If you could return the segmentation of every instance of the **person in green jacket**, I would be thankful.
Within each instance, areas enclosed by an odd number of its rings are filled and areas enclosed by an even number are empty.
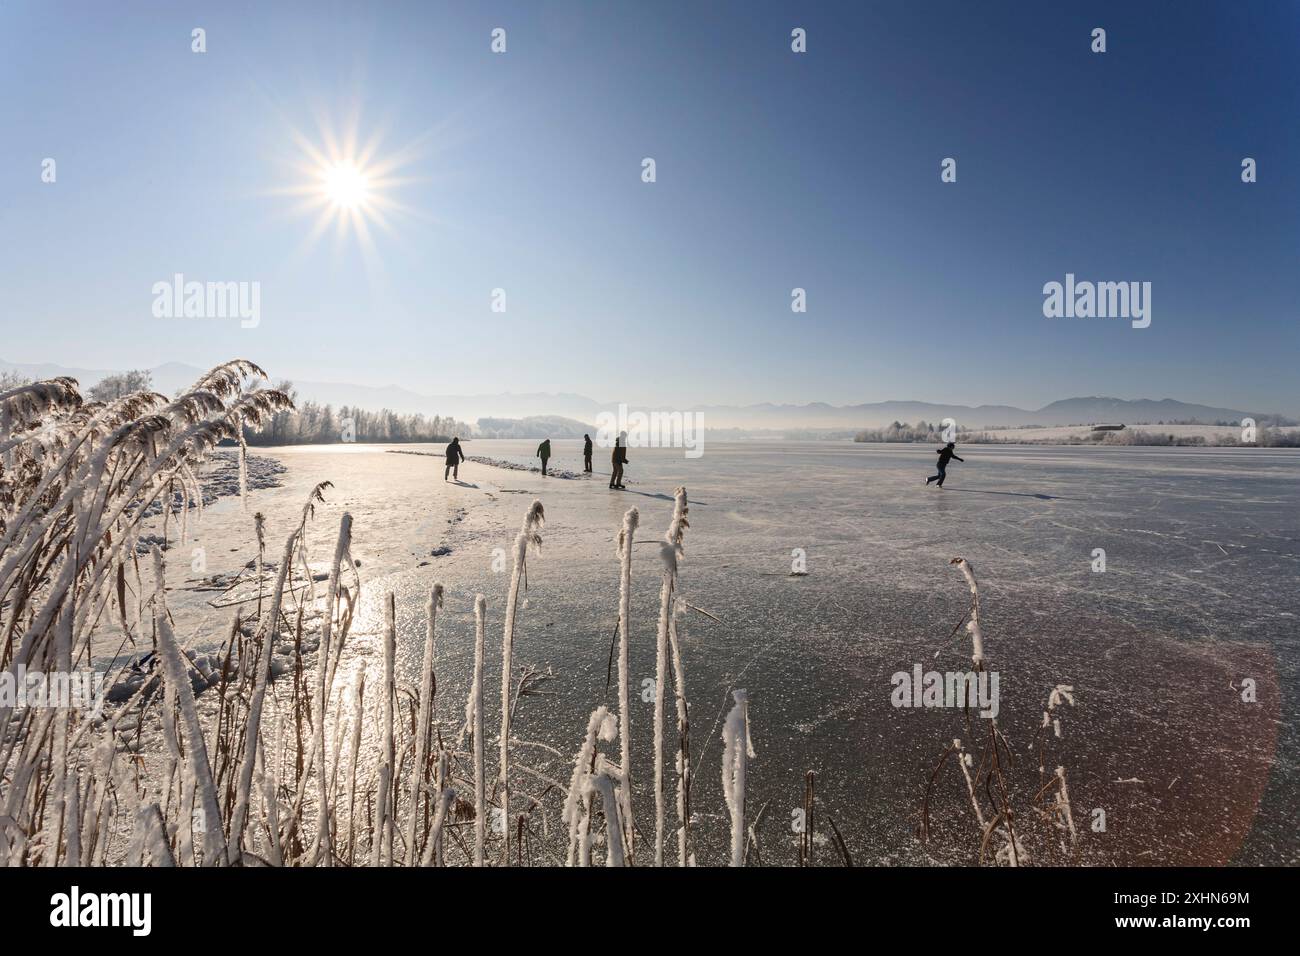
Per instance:
[[[547,464],[551,454],[550,440],[546,438],[538,447],[536,454],[541,460],[541,472],[543,476],[547,476]]]

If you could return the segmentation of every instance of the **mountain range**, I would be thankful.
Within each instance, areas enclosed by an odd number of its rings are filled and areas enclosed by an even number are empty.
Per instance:
[[[803,404],[705,405],[673,410],[700,413],[705,429],[774,430],[837,430],[884,426],[894,421],[913,423],[921,420],[937,423],[948,417],[967,428],[1075,425],[1103,422],[1132,424],[1183,421],[1207,423],[1236,422],[1247,416],[1263,419],[1276,418],[1263,410],[1249,411],[1184,402],[1168,398],[1128,400],[1108,397],[1077,397],[1056,401],[1036,410],[1007,405],[970,406],[913,401],[888,401],[837,406],[818,402]],[[582,395],[567,393],[504,393],[469,395],[428,395],[398,386],[367,386],[345,383],[294,380],[299,397],[324,404],[448,416],[471,423],[481,418],[504,419],[556,416],[591,425],[601,412],[617,413],[617,403],[602,403]],[[118,370],[70,368],[52,364],[18,364],[0,360],[0,371],[11,371],[32,378],[72,375],[85,389]],[[155,390],[170,395],[194,382],[205,370],[171,361],[150,370]],[[631,410],[650,410],[632,405]]]

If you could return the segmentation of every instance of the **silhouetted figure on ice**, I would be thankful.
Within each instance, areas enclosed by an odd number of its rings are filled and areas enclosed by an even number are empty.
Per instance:
[[[547,467],[548,461],[551,456],[551,450],[550,439],[545,439],[539,445],[536,454],[541,460],[541,475],[547,476]]]
[[[446,481],[449,474],[458,481],[458,466],[465,458],[457,436],[447,445],[446,452],[446,466],[444,474],[444,481]]]
[[[593,444],[589,435],[584,434],[584,448],[583,452],[584,458],[584,471],[591,474],[593,470],[592,466]]]
[[[622,432],[615,442],[612,454],[612,472],[609,488],[624,489],[623,480],[624,465],[628,462],[625,443],[627,436],[626,432]]]
[[[944,448],[937,450],[938,457],[937,474],[926,478],[927,487],[931,482],[937,481],[939,487],[942,488],[946,475],[946,468],[950,461],[954,459],[960,462],[965,461],[955,454],[955,443],[949,442]]]

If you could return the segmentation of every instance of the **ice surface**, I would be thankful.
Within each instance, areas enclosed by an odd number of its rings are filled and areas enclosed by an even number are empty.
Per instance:
[[[661,564],[657,551],[672,514],[674,486],[686,486],[691,510],[677,593],[704,613],[688,610],[680,638],[690,693],[695,853],[705,864],[726,862],[729,821],[720,785],[721,728],[735,688],[747,689],[752,738],[762,744],[747,770],[748,819],[771,802],[758,833],[765,862],[792,863],[798,848],[790,811],[802,806],[805,770],[816,771],[818,804],[833,816],[857,864],[975,861],[980,841],[965,783],[951,760],[935,786],[928,848],[915,837],[925,784],[954,736],[976,746],[987,723],[950,709],[894,709],[889,678],[897,671],[969,669],[971,639],[958,626],[971,595],[952,557],[967,558],[979,582],[986,666],[1001,673],[999,725],[1014,746],[1016,797],[1026,815],[1040,779],[1033,741],[1053,687],[1072,685],[1076,706],[1056,708],[1062,739],[1051,738],[1047,772],[1066,766],[1083,863],[1156,864],[1297,863],[1297,573],[1300,569],[1300,453],[1289,450],[966,446],[942,490],[922,484],[935,459],[933,446],[750,442],[708,444],[698,460],[671,449],[630,449],[625,492],[607,489],[609,450],[598,448],[593,479],[564,480],[464,463],[455,493],[464,521],[413,513],[406,522],[430,521],[429,540],[407,569],[369,578],[349,658],[378,660],[382,592],[398,592],[399,682],[418,682],[428,588],[435,578],[447,587],[439,619],[438,712],[444,737],[456,737],[473,664],[473,594],[488,598],[488,684],[498,677],[509,562],[494,562],[495,548],[508,555],[529,502],[540,497],[548,519],[541,552],[527,557],[527,608],[521,604],[514,645],[515,680],[524,667],[549,675],[542,692],[522,698],[512,724],[512,758],[555,780],[567,780],[592,709],[617,706],[617,676],[607,679],[618,592],[617,533],[627,508],[638,507],[631,651],[634,804],[641,833],[653,833],[651,697]],[[529,464],[536,441],[477,441],[467,444],[468,455]],[[581,442],[556,441],[552,468],[581,473]],[[563,859],[565,827],[551,825],[553,859]],[[349,495],[347,459],[327,476]],[[435,545],[453,549],[430,566],[416,567]],[[837,862],[832,845],[818,841],[816,862]],[[1241,700],[1246,678],[1256,684],[1256,703]],[[429,458],[430,480],[441,483],[442,462]],[[793,574],[797,548],[806,556],[806,575]],[[1105,550],[1106,571],[1092,570],[1098,548]],[[1107,831],[1094,831],[1097,809],[1105,812]],[[637,840],[638,863],[651,848]]]

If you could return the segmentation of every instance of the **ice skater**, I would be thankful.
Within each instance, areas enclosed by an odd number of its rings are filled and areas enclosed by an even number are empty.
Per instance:
[[[448,444],[446,451],[446,466],[444,474],[444,481],[447,481],[449,473],[458,482],[458,465],[466,459],[460,446],[458,435]]]
[[[944,448],[937,450],[938,457],[937,474],[926,478],[927,487],[931,482],[937,481],[938,487],[942,488],[946,475],[946,469],[949,462],[954,459],[960,462],[965,461],[955,454],[955,443],[949,442]]]
[[[541,460],[541,475],[547,476],[547,469],[548,461],[551,456],[551,447],[549,438],[542,441],[539,445],[536,454]]]
[[[628,434],[622,431],[615,442],[612,454],[612,472],[609,487],[613,489],[623,489],[623,474],[624,466],[628,461],[625,444]]]
[[[592,465],[593,445],[590,435],[584,434],[584,471],[589,474],[593,471]]]

